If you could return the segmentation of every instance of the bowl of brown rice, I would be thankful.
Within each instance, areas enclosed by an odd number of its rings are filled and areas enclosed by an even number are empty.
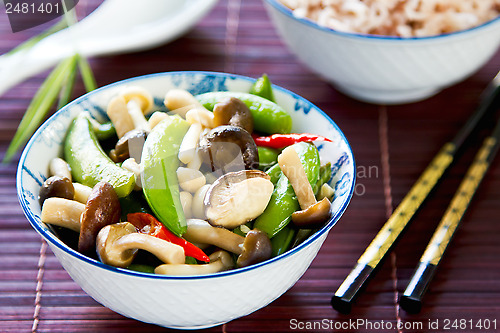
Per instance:
[[[291,51],[311,70],[332,84],[339,91],[358,100],[380,104],[403,104],[425,99],[454,84],[466,79],[484,65],[497,51],[500,45],[500,0],[288,0],[264,0],[267,10],[279,33]]]

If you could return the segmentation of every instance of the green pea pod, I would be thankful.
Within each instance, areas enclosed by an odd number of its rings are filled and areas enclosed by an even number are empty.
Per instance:
[[[254,129],[257,131],[270,134],[279,133],[285,134],[290,133],[292,126],[292,118],[284,109],[275,103],[262,97],[247,93],[237,92],[211,92],[195,96],[199,102],[209,110],[213,110],[215,104],[227,97],[232,97],[237,98],[244,102],[249,108],[252,114],[254,121]]]
[[[270,177],[270,181],[275,185],[276,185],[282,173],[280,168],[279,164],[275,164],[266,171],[266,172]]]
[[[326,164],[321,166],[320,169],[319,174],[319,178],[317,182],[313,187],[313,191],[316,196],[323,184],[327,183],[330,180],[331,176],[331,164],[332,163],[328,162]]]
[[[272,88],[271,82],[268,77],[267,74],[263,74],[252,86],[250,92],[250,93],[264,98],[274,102],[274,94]]]
[[[299,209],[299,204],[292,186],[284,174],[281,173],[269,202],[265,210],[255,221],[254,228],[261,230],[267,233],[270,238],[274,237],[275,235],[289,223],[291,214]],[[308,179],[311,186],[317,182],[319,177],[320,162],[319,153],[317,149],[314,145],[303,142],[292,145],[297,152]]]
[[[179,165],[178,154],[180,145],[185,134],[189,127],[189,123],[176,115],[162,120],[149,134],[144,144],[141,160],[144,169],[141,177],[144,195],[149,205],[158,219],[171,231],[178,236],[182,236],[187,227],[185,218],[180,200],[180,193],[176,171]]]
[[[95,127],[94,126],[94,131],[98,140],[106,140],[116,135],[116,131],[114,126],[111,122],[107,122]]]
[[[272,166],[277,163],[277,159],[279,152],[279,150],[271,148],[258,146],[257,149],[258,149],[259,163],[259,169],[264,170]]]
[[[285,226],[282,230],[277,233],[271,240],[272,250],[272,256],[274,257],[279,255],[285,252],[290,248],[293,241],[295,237],[296,230],[293,229],[287,226]]]
[[[134,271],[145,273],[154,273],[154,271],[155,267],[149,265],[141,264],[132,264],[128,266],[127,269]]]
[[[85,114],[81,112],[73,121],[68,131],[64,144],[64,151],[65,159],[71,167],[73,177],[75,181],[91,187],[95,186],[99,181],[105,181],[111,184],[119,197],[125,197],[131,192],[135,184],[135,177],[133,173],[118,166],[105,154],[98,141],[92,129],[90,122]]]

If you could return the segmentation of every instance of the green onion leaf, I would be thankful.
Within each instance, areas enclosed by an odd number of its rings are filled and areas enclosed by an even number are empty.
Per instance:
[[[88,62],[85,57],[79,56],[78,59],[78,64],[82,79],[87,92],[94,91],[97,87],[96,81],[91,68]]]
[[[28,107],[8,148],[3,160],[4,163],[10,162],[18,149],[26,143],[28,139],[34,132],[46,115],[54,103],[63,85],[67,78],[68,74],[75,66],[78,56],[75,55],[64,60],[53,70],[42,84]]]

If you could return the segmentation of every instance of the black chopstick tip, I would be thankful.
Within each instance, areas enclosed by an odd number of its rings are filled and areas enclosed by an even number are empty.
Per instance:
[[[422,308],[422,301],[421,299],[410,296],[408,296],[402,295],[399,301],[400,307],[408,313],[415,314],[420,312]]]
[[[348,314],[351,312],[352,306],[352,301],[347,300],[341,297],[337,296],[334,295],[331,300],[331,304],[332,308],[343,314]]]

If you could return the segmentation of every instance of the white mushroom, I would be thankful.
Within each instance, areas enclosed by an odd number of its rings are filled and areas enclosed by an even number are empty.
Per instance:
[[[184,214],[186,218],[190,218],[192,215],[192,207],[193,195],[190,193],[186,191],[182,191],[181,193],[180,191],[180,199]]]
[[[185,261],[184,249],[180,246],[156,237],[146,234],[136,232],[135,226],[128,222],[116,223],[118,224],[109,225],[101,229],[97,236],[97,250],[100,258],[103,263],[119,267],[127,267],[132,261],[138,248],[149,252],[153,254],[159,259],[165,263],[172,264],[183,264]]]
[[[195,218],[201,219],[205,219],[206,215],[205,214],[205,207],[204,200],[205,196],[211,185],[207,184],[201,187],[194,193],[192,203],[192,216]]]
[[[206,182],[205,176],[199,170],[182,167],[179,167],[176,172],[177,174],[179,185],[183,190],[192,193],[194,193],[203,186]]]
[[[186,240],[193,243],[210,244],[239,255],[242,251],[242,246],[244,242],[245,238],[230,231],[224,228],[213,227],[206,221],[199,219],[187,219],[187,228],[185,234],[183,235]]]
[[[197,123],[207,128],[214,128],[214,117],[213,113],[208,110],[204,107],[203,106],[201,107],[197,107],[190,110],[186,112],[185,116],[186,122],[187,120],[190,124],[194,124]]]
[[[74,190],[74,197],[73,199],[84,204],[86,203],[92,191],[92,188],[83,184],[74,182],[73,184]]]
[[[228,252],[224,251],[216,251],[209,256],[211,262],[207,264],[194,265],[184,264],[165,264],[155,267],[155,274],[185,276],[190,276],[207,274],[211,274],[223,271],[230,269],[234,267],[234,263],[232,257]]]
[[[293,146],[289,146],[282,151],[278,158],[278,163],[283,173],[289,180],[293,188],[300,206],[302,210],[292,213],[292,222],[298,227],[308,229],[321,226],[331,215],[330,207],[331,205],[329,199],[324,197],[321,201],[317,202],[313,191],[298,155]]]
[[[123,97],[126,103],[128,112],[134,124],[134,129],[142,129],[146,131],[150,131],[150,127],[144,115],[148,113],[152,108],[154,104],[153,98],[151,94],[145,89],[141,87],[137,86],[130,86],[121,91],[120,96]]]
[[[122,163],[122,168],[123,168],[134,173],[135,177],[135,190],[139,190],[142,189],[141,178],[141,168],[140,164],[137,163],[135,159],[131,157],[126,160]]]
[[[72,180],[71,172],[69,166],[66,161],[58,157],[53,159],[52,159],[49,164],[49,171],[51,175],[59,176],[65,178],[69,179],[71,182]]]
[[[178,157],[181,162],[185,164],[190,163],[194,159],[197,154],[196,149],[202,130],[203,129],[201,124],[195,123],[190,126],[183,139],[179,149]]]
[[[46,198],[43,204],[41,214],[41,218],[42,222],[67,228],[79,232],[80,230],[80,218],[85,209],[85,204],[72,200],[56,197]]]
[[[126,99],[121,96],[117,96],[112,98],[108,105],[107,110],[107,114],[114,126],[116,130],[118,138],[120,138],[128,132],[134,129],[134,123],[129,113],[128,112]]]
[[[171,111],[179,115],[184,118],[186,117],[186,113],[190,110],[196,107],[203,107],[198,101],[192,94],[185,90],[181,89],[172,89],[167,92],[164,101],[165,106]]]
[[[149,127],[151,129],[153,129],[158,123],[167,118],[168,118],[168,116],[165,112],[157,111],[150,116],[150,117],[148,121]]]

